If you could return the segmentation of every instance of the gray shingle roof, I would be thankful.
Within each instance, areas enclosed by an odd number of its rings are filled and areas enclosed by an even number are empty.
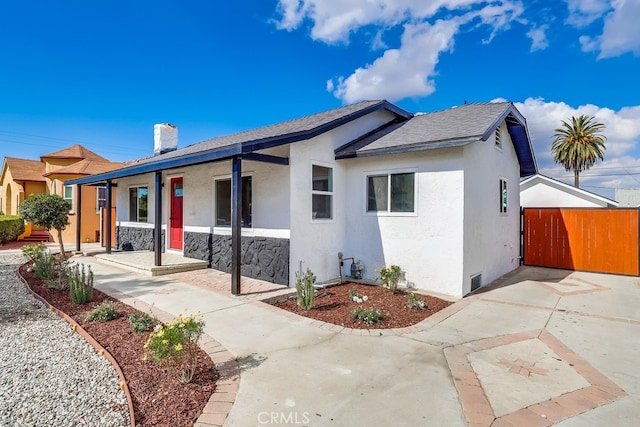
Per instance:
[[[305,140],[321,134],[372,112],[383,109],[393,113],[398,121],[408,120],[413,115],[384,100],[375,101],[364,101],[323,112],[239,133],[214,138],[166,153],[140,159],[118,170],[94,175],[84,178],[70,180],[67,184],[91,184],[108,180],[158,171],[227,159],[239,155],[247,155],[263,149]]]
[[[376,101],[364,101],[327,111],[298,118],[259,128],[228,135],[217,137],[184,147],[174,151],[141,159],[135,163],[141,164],[197,153],[221,149],[248,143],[292,136],[311,131],[329,124],[334,121],[346,118],[363,110],[376,105],[386,103],[386,101],[374,100]]]
[[[512,104],[507,102],[489,103],[469,104],[427,114],[417,115],[394,130],[357,150],[358,154],[372,154],[377,151],[385,151],[399,148],[404,149],[414,146],[420,146],[424,148],[438,148],[461,145],[486,138],[488,132],[492,132],[503,119]]]

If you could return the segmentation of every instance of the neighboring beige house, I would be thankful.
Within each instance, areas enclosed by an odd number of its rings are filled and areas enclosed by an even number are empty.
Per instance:
[[[69,201],[72,207],[69,217],[71,223],[63,233],[63,242],[72,244],[76,239],[76,232],[77,188],[73,186],[65,186],[64,181],[83,177],[91,174],[107,172],[123,166],[124,164],[112,162],[87,149],[81,145],[75,145],[58,151],[41,156],[39,161],[7,157],[4,162],[0,179],[0,186],[2,190],[0,198],[0,209],[6,214],[18,215],[18,205],[29,196],[42,193],[57,194]],[[101,226],[101,209],[105,206],[106,196],[104,187],[91,187],[87,186],[82,188],[82,204],[83,226],[81,232],[81,242],[96,242],[99,238]],[[57,239],[56,233],[52,233],[53,240]]]
[[[570,207],[581,208],[607,208],[618,207],[618,202],[599,195],[542,175],[537,174],[524,179],[520,184],[520,203],[522,207],[551,207],[566,208]]]

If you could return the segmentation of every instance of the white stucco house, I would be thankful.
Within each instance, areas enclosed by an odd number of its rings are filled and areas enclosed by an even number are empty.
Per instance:
[[[398,263],[406,272],[406,279],[420,289],[460,297],[519,266],[520,179],[538,172],[524,118],[511,103],[470,104],[429,114],[413,115],[386,101],[365,101],[328,111],[175,149],[176,130],[170,126],[159,127],[156,154],[115,171],[75,180],[66,184],[118,186],[115,215],[117,249],[154,250],[159,263],[163,249],[208,261],[211,268],[231,272],[232,292],[240,293],[240,275],[293,286],[296,272],[310,267],[320,282],[339,278],[338,252],[364,263],[364,278],[374,279],[382,266]],[[346,261],[343,273],[348,276],[350,261]]]
[[[618,202],[588,191],[567,184],[540,174],[538,174],[525,178],[520,183],[520,202],[522,207],[550,207],[567,208],[571,207],[580,208],[607,208],[618,207]]]

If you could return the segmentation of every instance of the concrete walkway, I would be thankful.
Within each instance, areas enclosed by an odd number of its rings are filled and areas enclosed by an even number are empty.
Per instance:
[[[78,261],[92,265],[97,288],[117,296],[134,297],[141,307],[147,304],[172,314],[199,311],[207,322],[205,332],[227,348],[237,360],[241,374],[234,404],[227,403],[228,417],[211,417],[210,425],[243,426],[289,425],[322,426],[368,425],[373,426],[558,425],[567,426],[632,426],[640,416],[640,370],[637,365],[640,348],[640,283],[638,278],[523,267],[500,279],[489,290],[460,301],[413,328],[373,331],[349,330],[290,314],[261,302],[259,293],[236,297],[206,287],[194,272],[157,277],[142,276],[97,263],[93,257],[77,257]],[[274,289],[266,297],[282,292]]]

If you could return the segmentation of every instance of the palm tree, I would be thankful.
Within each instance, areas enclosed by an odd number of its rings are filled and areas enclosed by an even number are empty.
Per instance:
[[[595,163],[597,159],[603,160],[604,156],[606,136],[600,134],[606,128],[603,123],[596,122],[593,116],[581,115],[577,117],[572,116],[571,123],[562,120],[562,127],[555,129],[555,133],[551,148],[554,155],[554,161],[563,165],[567,171],[574,170],[574,187],[579,188],[579,173],[590,168]]]

